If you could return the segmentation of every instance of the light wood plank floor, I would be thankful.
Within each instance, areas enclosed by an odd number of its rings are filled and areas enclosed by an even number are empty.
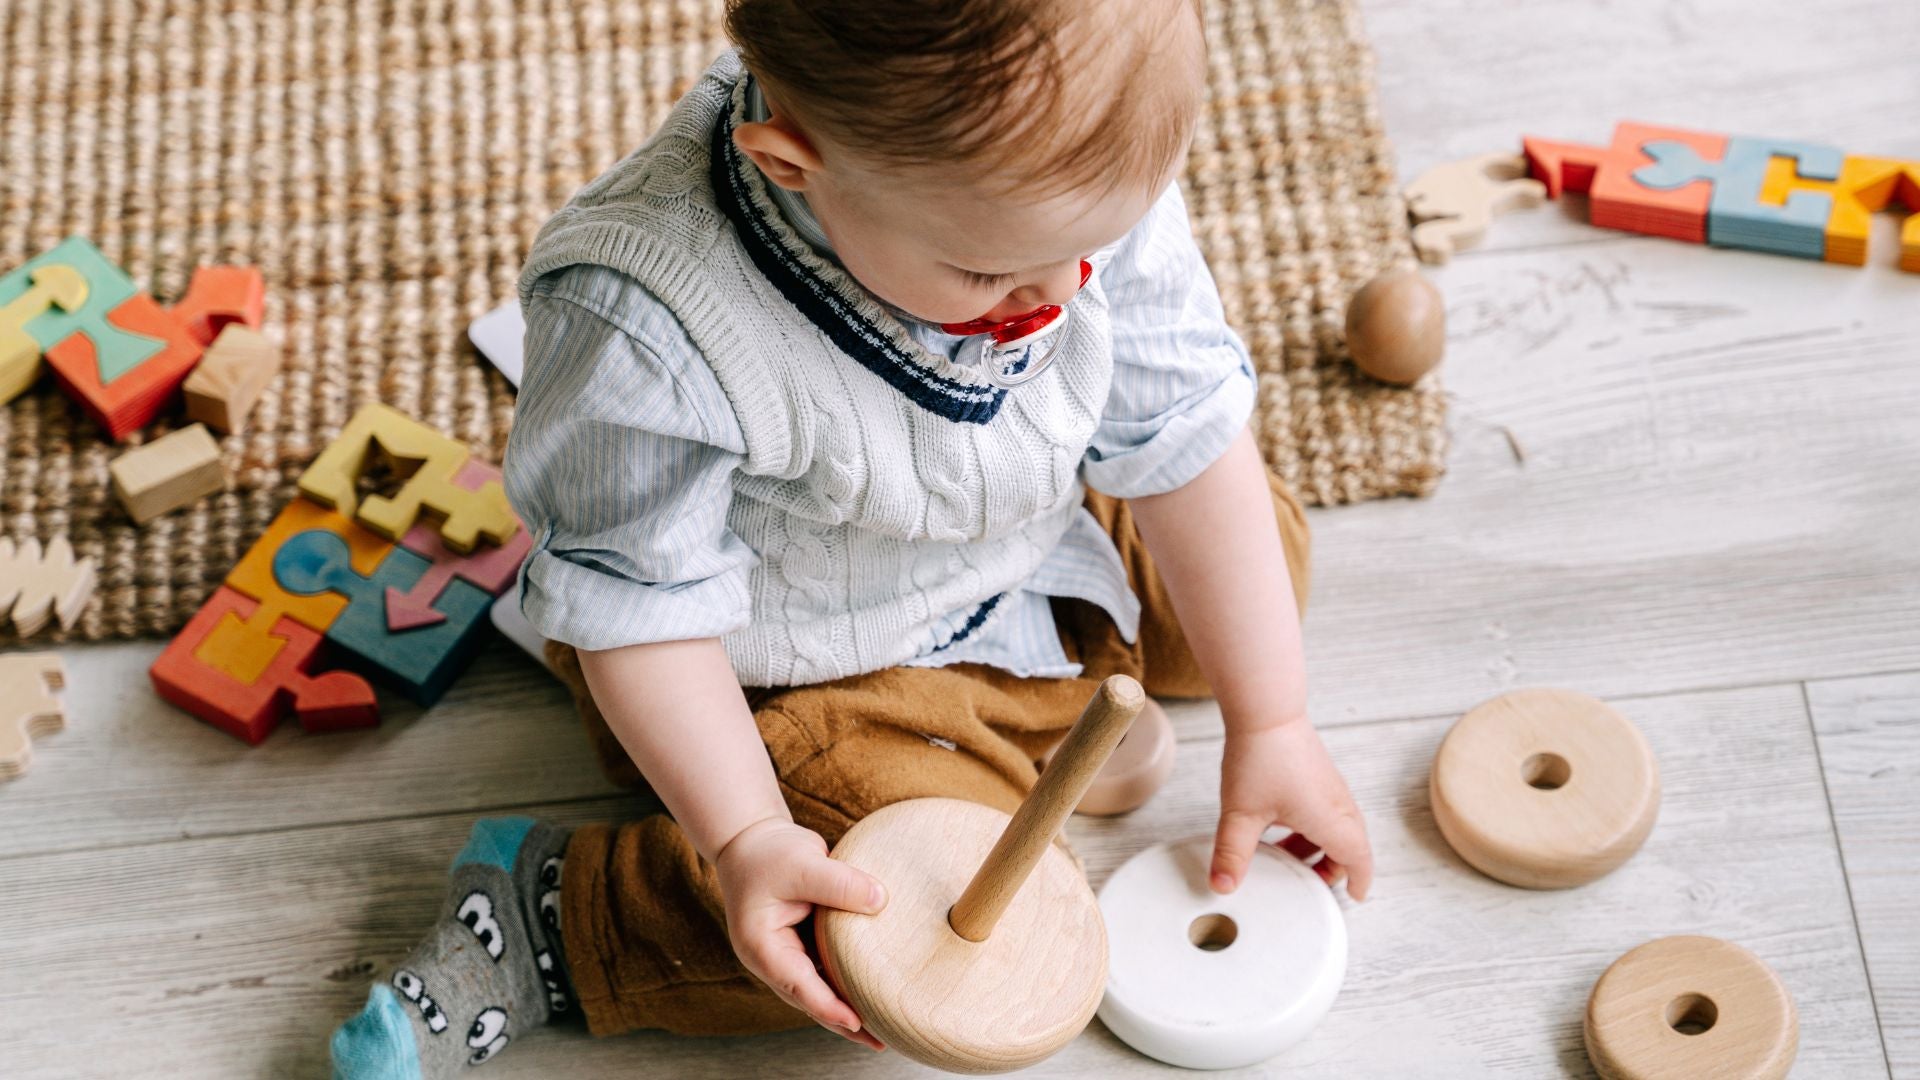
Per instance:
[[[1578,1029],[1586,989],[1613,957],[1650,936],[1697,931],[1741,941],[1781,972],[1801,1007],[1800,1077],[1920,1076],[1920,536],[1920,278],[1891,270],[1892,229],[1875,235],[1875,267],[1856,271],[1595,231],[1577,202],[1501,219],[1484,247],[1434,275],[1450,299],[1455,453],[1437,497],[1316,513],[1316,583],[1308,630],[1314,711],[1369,816],[1382,865],[1377,900],[1348,908],[1354,960],[1335,1012],[1306,1045],[1246,1075],[1353,1077],[1589,1076]],[[363,997],[367,978],[399,957],[438,907],[445,864],[476,815],[514,810],[580,823],[641,810],[600,781],[562,691],[530,661],[500,644],[430,713],[397,706],[379,731],[317,739],[285,729],[254,751],[168,710],[146,688],[152,645],[69,648],[71,729],[43,743],[33,772],[0,792],[0,1076],[322,1076],[325,1033]],[[1387,124],[1409,176],[1431,163],[1516,144],[1519,133],[1602,141],[1618,118],[1830,140],[1853,152],[1918,157],[1920,6],[1868,0],[1514,5],[1485,0],[1368,0]],[[1569,685],[1610,698],[1647,733],[1664,770],[1663,816],[1645,850],[1614,876],[1567,894],[1508,890],[1467,870],[1437,836],[1425,799],[1426,764],[1448,723],[1466,707],[1515,685]],[[589,1039],[569,1030],[521,1040],[489,1070],[500,1076],[891,1076],[917,1071],[812,1032],[749,1040]],[[1210,828],[1220,740],[1210,706],[1175,705],[1183,758],[1170,787],[1132,817],[1072,826],[1096,883],[1142,845]],[[1162,1073],[1096,1026],[1038,1074],[1083,1077]]]

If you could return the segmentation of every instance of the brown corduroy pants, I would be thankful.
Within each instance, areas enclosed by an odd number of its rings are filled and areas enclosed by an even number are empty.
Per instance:
[[[1084,601],[1055,599],[1053,609],[1066,653],[1086,669],[1079,679],[1025,679],[983,665],[890,669],[815,685],[747,690],[758,727],[794,820],[834,843],[855,821],[890,803],[927,796],[964,798],[1011,812],[1037,779],[1036,761],[1073,723],[1101,680],[1117,672],[1132,675],[1154,696],[1210,697],[1126,502],[1090,493],[1086,506],[1113,537],[1143,611],[1137,641],[1127,644],[1104,611]],[[670,817],[661,813],[635,822],[584,826],[575,832],[566,851],[561,896],[565,957],[590,1031],[598,1036],[651,1027],[684,1034],[745,1034],[805,1026],[810,1018],[786,1005],[741,966],[730,947],[718,879]],[[548,654],[572,687],[604,767],[615,782],[640,787],[644,782],[592,703],[572,648],[554,644]],[[1304,609],[1308,589],[1309,537],[1301,505],[1277,478],[1269,478],[1296,599]]]

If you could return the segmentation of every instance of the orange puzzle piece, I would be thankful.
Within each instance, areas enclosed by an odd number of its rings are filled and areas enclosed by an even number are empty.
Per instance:
[[[301,498],[291,500],[225,579],[226,586],[265,606],[263,618],[277,619],[284,616],[322,634],[334,623],[348,602],[346,597],[329,591],[304,596],[283,590],[273,573],[272,565],[279,548],[294,535],[317,528],[341,535],[347,542],[353,571],[369,578],[395,545],[336,512]]]
[[[1720,160],[1728,143],[1725,136],[1624,121],[1617,124],[1609,147],[1597,147],[1528,137],[1522,141],[1532,175],[1547,185],[1548,198],[1557,198],[1562,191],[1583,192],[1590,196],[1590,222],[1598,226],[1659,235],[1705,244],[1707,237],[1707,216],[1713,190],[1712,181],[1702,179],[1673,190],[1660,190],[1644,186],[1632,177],[1636,169],[1656,162],[1641,149],[1650,141],[1676,141],[1693,149],[1703,161]]]
[[[278,618],[267,631],[258,627],[259,604],[224,585],[216,591],[150,667],[150,678],[160,696],[202,720],[251,745],[260,744],[289,710],[307,732],[317,732],[369,727],[378,724],[377,700],[372,689],[361,677],[345,671],[310,674],[321,645],[322,635],[289,618]],[[237,670],[255,674],[251,680],[234,677]]]
[[[115,442],[150,422],[164,409],[202,354],[202,347],[173,316],[144,293],[134,295],[107,315],[107,322],[121,329],[165,342],[159,352],[102,386],[94,341],[83,331],[75,332],[46,351],[45,358],[59,384]]]
[[[203,346],[210,345],[227,325],[238,323],[257,330],[264,320],[265,284],[261,269],[249,266],[208,266],[195,269],[186,293],[170,311],[191,336]]]

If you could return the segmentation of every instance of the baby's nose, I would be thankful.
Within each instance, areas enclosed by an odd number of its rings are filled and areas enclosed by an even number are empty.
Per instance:
[[[1036,280],[1025,283],[1012,294],[1013,299],[1029,306],[1054,305],[1063,306],[1071,301],[1081,285],[1079,261],[1075,260],[1047,270]]]

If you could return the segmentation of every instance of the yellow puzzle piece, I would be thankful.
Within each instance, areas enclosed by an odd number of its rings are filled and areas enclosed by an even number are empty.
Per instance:
[[[412,526],[424,507],[443,517],[439,535],[447,548],[459,554],[471,553],[482,536],[497,546],[506,543],[520,528],[498,481],[489,481],[472,491],[458,485],[453,478],[470,455],[466,447],[388,406],[373,402],[359,409],[338,437],[301,476],[298,487],[304,496],[356,519],[362,525],[391,540],[399,540]],[[395,461],[407,479],[396,495],[358,497],[356,481],[366,469],[376,448]]]
[[[1834,204],[1825,227],[1825,260],[1857,266],[1866,265],[1872,214],[1884,210],[1897,200],[1908,212],[1902,230],[1900,268],[1906,271],[1920,273],[1920,161],[1848,156],[1843,161],[1839,176],[1833,181],[1810,180],[1798,176],[1794,159],[1776,157],[1768,164],[1759,199],[1766,204],[1783,205],[1790,192],[1803,190],[1831,194]]]
[[[72,312],[84,306],[88,293],[88,283],[80,271],[67,265],[42,265],[31,272],[29,289],[0,309],[0,404],[9,401],[27,389],[38,376],[43,345],[24,330],[27,323],[53,307]]]

